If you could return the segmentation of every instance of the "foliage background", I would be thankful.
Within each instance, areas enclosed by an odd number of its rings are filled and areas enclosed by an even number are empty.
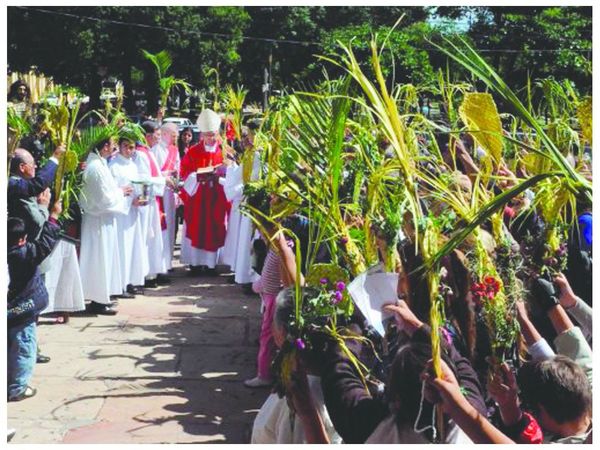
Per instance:
[[[308,6],[286,7],[153,7],[147,6],[44,7],[8,7],[8,70],[27,71],[34,66],[60,83],[81,87],[95,102],[99,95],[101,78],[98,68],[107,67],[107,75],[124,80],[126,109],[132,111],[133,90],[144,91],[150,105],[156,105],[155,75],[140,53],[141,47],[153,52],[166,48],[174,56],[173,75],[187,80],[197,89],[207,89],[216,84],[215,68],[218,72],[219,84],[242,84],[249,89],[248,101],[260,101],[265,68],[272,74],[272,88],[280,91],[304,85],[320,79],[324,67],[314,56],[335,51],[337,39],[347,42],[353,35],[357,55],[366,56],[368,39],[372,32],[379,32],[382,39],[401,14],[407,14],[400,28],[392,34],[382,66],[388,68],[394,59],[396,80],[424,84],[433,82],[438,68],[446,68],[447,59],[427,42],[441,34],[460,32],[485,55],[509,85],[525,86],[528,75],[533,79],[553,76],[558,79],[569,78],[581,92],[591,92],[591,66],[592,30],[591,7],[330,7]],[[459,67],[451,66],[458,78],[461,74]],[[304,43],[278,42],[272,40],[290,40]]]

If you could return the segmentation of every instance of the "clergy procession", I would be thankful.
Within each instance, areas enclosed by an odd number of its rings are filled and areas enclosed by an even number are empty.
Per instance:
[[[92,20],[75,8],[15,11],[14,17],[31,26],[36,13],[118,27],[133,10],[145,17],[181,17],[205,27],[215,18],[264,24],[264,14],[314,21],[323,54],[317,58],[279,51],[277,46],[314,45],[316,41],[272,40],[262,88],[252,60],[250,88],[236,84],[234,48],[190,46],[191,62],[164,49],[153,53],[128,40],[121,50],[133,60],[123,75],[119,68],[98,67],[86,91],[56,83],[37,70],[9,73],[7,220],[7,363],[8,438],[19,442],[110,443],[169,443],[216,442],[261,444],[592,443],[592,316],[592,102],[591,47],[591,7],[542,7],[407,7],[273,7],[110,7]],[[573,27],[581,52],[555,41],[550,28]],[[194,51],[218,54],[218,63],[198,74]],[[507,38],[496,48],[477,34],[494,26]],[[545,40],[521,44],[514,36],[529,35],[534,27]],[[266,42],[250,34],[241,38],[254,51]],[[203,30],[215,46],[231,35]],[[287,64],[296,67],[295,81],[282,82]],[[164,25],[139,25],[163,33]],[[334,28],[340,17],[352,26]],[[556,62],[578,58],[576,66]],[[280,77],[275,90],[272,71]]]

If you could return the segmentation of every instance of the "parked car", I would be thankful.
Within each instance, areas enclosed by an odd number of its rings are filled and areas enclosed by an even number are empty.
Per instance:
[[[193,135],[192,142],[198,142],[200,132],[198,126],[191,121],[190,119],[181,117],[170,117],[163,119],[163,123],[174,123],[177,125],[180,132],[185,128],[191,127]]]
[[[193,126],[193,124],[190,119],[181,117],[169,117],[163,119],[163,123],[175,123],[178,127],[180,131],[184,128]]]

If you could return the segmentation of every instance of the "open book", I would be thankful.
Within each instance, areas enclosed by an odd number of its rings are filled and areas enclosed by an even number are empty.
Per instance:
[[[212,173],[215,171],[216,167],[214,166],[207,166],[209,167],[198,168],[195,173],[199,175]]]

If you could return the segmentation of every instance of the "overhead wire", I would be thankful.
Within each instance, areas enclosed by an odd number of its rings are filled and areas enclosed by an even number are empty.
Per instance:
[[[308,46],[323,46],[322,42],[276,38],[272,38],[231,34],[197,30],[182,30],[169,27],[124,21],[112,19],[81,15],[65,12],[25,6],[12,6],[15,8],[47,14],[67,17],[75,19],[108,23],[116,25],[153,29],[182,34],[190,34],[200,36],[210,36],[222,38],[229,38],[253,41],[259,41],[271,43],[279,43]],[[477,49],[482,53],[546,53],[561,52],[566,49]],[[415,47],[416,50],[439,52],[439,49],[432,47]],[[591,53],[592,49],[586,49],[576,48],[567,50],[575,52]]]

